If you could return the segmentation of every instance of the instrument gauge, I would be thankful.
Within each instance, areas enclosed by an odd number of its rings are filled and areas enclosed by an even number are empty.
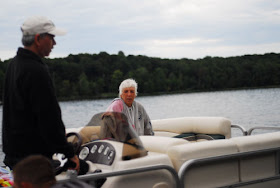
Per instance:
[[[95,153],[96,149],[97,151],[98,146],[97,145],[93,145],[93,147],[91,149],[91,153]]]
[[[83,160],[86,159],[87,155],[88,157],[89,151],[88,147],[84,147],[80,152],[79,154],[79,158]]]

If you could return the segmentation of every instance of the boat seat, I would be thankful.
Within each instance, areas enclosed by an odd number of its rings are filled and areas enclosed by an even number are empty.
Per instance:
[[[256,155],[251,157],[241,158],[240,161],[240,177],[241,181],[247,181],[254,180],[258,178],[264,178],[268,177],[273,176],[279,173],[279,160],[280,162],[279,156],[276,152],[272,152],[265,155],[264,154],[260,155]],[[276,132],[272,133],[268,133],[241,137],[236,137],[229,139],[237,145],[239,152],[246,152],[264,149],[279,147],[280,145],[280,132]]]
[[[209,157],[228,154],[237,153],[238,149],[236,145],[233,141],[227,139],[225,140],[214,140],[211,142],[198,142],[189,144],[177,145],[170,147],[167,151],[168,154],[176,170],[178,171],[183,163],[191,159]]]
[[[221,117],[181,117],[179,118],[174,118],[164,119],[152,120],[153,129],[156,136],[162,136],[179,138],[183,138],[190,141],[197,141],[213,139],[225,139],[231,138],[231,123],[228,119]]]
[[[74,132],[79,133],[82,138],[82,144],[84,144],[90,141],[99,139],[100,137],[100,126],[85,126],[87,127],[74,128],[70,128],[66,129],[66,133]],[[72,137],[68,137],[67,141],[70,142],[74,143],[77,142],[77,138],[74,136],[70,136]]]
[[[144,148],[148,151],[162,153],[167,154],[168,149],[173,146],[178,145],[189,143],[189,141],[183,139],[166,137],[160,136],[140,136],[140,138],[143,144]]]
[[[154,152],[150,152],[145,156],[128,160],[123,160],[123,150],[122,152],[123,145],[122,143],[113,141],[106,140],[103,142],[108,142],[113,145],[116,150],[114,162],[110,165],[99,164],[91,165],[90,168],[93,169],[102,169],[103,172],[118,171],[138,168],[151,166],[156,165],[165,165],[173,167],[172,163],[170,159],[167,154],[158,153]],[[157,184],[161,183],[171,188],[175,187],[175,183],[174,179],[171,174],[167,170],[163,169],[159,169],[155,171],[148,171],[134,174],[124,175],[120,176],[108,177],[104,184],[103,183],[102,188],[123,187],[130,187],[137,188],[148,187],[152,187]]]
[[[167,187],[175,188],[175,182],[172,176],[169,171],[162,169],[157,170],[139,173],[122,176],[111,177],[107,178],[106,182],[102,186],[102,188],[123,187],[131,187],[135,188],[150,187],[154,187],[159,188],[158,183],[162,184]],[[113,169],[114,171],[132,169],[138,168],[146,166],[161,165],[165,165],[173,167],[170,160],[166,154],[161,154],[152,152],[148,152],[148,156],[126,161],[120,161],[115,164]]]
[[[234,160],[230,161],[219,161],[215,163],[201,164],[200,165],[191,167],[192,168],[184,177],[184,183],[185,187],[197,187],[195,188],[204,187],[218,187],[240,182],[239,181],[239,165],[238,160]],[[199,142],[188,144],[178,145],[170,147],[167,152],[169,157],[171,160],[176,171],[179,172],[180,167],[188,160],[201,158],[208,157],[231,154],[239,152],[235,143],[229,139],[224,139],[222,140],[214,140],[210,142]]]
[[[82,144],[89,142],[93,140],[97,140],[100,139],[100,126],[85,126],[87,127],[83,127],[79,132],[80,136],[81,136],[83,141]]]

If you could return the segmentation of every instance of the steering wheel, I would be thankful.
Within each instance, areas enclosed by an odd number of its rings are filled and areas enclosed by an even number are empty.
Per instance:
[[[57,161],[60,161],[55,163],[58,163],[53,165],[55,165],[55,174],[57,175],[64,171],[65,171],[70,167],[74,167],[75,165],[72,161],[68,160],[63,154],[56,154]],[[74,132],[69,132],[71,133],[67,133],[66,138],[66,139],[72,136],[76,137],[73,140],[73,146],[75,154],[79,154],[78,153],[80,150],[82,143],[82,138],[78,133]],[[76,138],[78,139],[75,139]]]
[[[79,154],[77,153],[79,152],[83,141],[81,136],[79,136],[81,135],[75,132],[71,132],[66,134],[66,139],[67,139],[72,136],[76,137],[77,138],[77,142],[75,139],[72,140],[76,142],[72,142],[73,144],[75,154]]]

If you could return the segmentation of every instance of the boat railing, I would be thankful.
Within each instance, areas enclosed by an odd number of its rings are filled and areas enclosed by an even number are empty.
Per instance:
[[[82,175],[79,176],[71,174],[67,179],[60,180],[57,182],[62,183],[63,183],[75,178],[87,182],[89,182],[89,184],[94,184],[94,180],[95,181],[99,179],[117,176],[128,175],[134,174],[151,171],[162,170],[167,170],[172,176],[175,182],[175,187],[178,188],[182,188],[181,184],[180,186],[180,181],[178,175],[176,171],[173,167],[166,165],[155,165],[151,166],[147,166],[138,168],[122,170],[118,171],[106,172],[90,174]]]
[[[242,126],[240,125],[233,125],[232,123],[231,128],[236,128],[241,130],[243,135],[243,136],[247,136],[248,134],[247,130]]]
[[[248,135],[251,135],[253,131],[258,129],[259,130],[275,130],[280,131],[280,127],[272,126],[256,126],[258,127],[253,127],[248,130]]]
[[[220,156],[209,157],[197,159],[191,159],[187,161],[183,164],[179,170],[178,174],[181,186],[186,188],[184,184],[184,179],[187,174],[190,173],[191,169],[193,169],[192,167],[196,166],[200,166],[208,164],[212,164],[216,162],[221,162],[229,160],[240,160],[243,158],[259,155],[267,154],[271,153],[275,153],[276,159],[275,166],[276,172],[275,176],[267,177],[249,181],[239,182],[232,185],[222,186],[220,187],[237,187],[245,185],[250,185],[269,181],[276,180],[280,180],[280,166],[279,168],[280,162],[280,147],[275,148],[265,149],[260,150],[244,152],[237,153]]]

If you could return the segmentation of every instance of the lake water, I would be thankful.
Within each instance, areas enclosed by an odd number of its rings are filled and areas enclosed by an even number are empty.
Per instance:
[[[151,119],[159,119],[189,116],[220,116],[225,117],[231,120],[232,124],[238,124],[243,126],[247,129],[256,126],[280,126],[280,88],[273,88],[269,89],[258,89],[246,90],[228,91],[206,92],[183,94],[178,94],[154,96],[145,96],[143,97],[139,96],[134,99],[143,104]],[[63,120],[67,128],[83,126],[88,123],[92,116],[97,113],[104,111],[111,104],[112,99],[105,99],[101,100],[76,101],[66,102],[60,102]]]
[[[280,126],[280,88],[272,88],[270,89],[257,89],[228,91],[206,92],[153,96],[145,96],[141,97],[141,93],[135,99],[143,105],[148,113],[151,119],[161,119],[188,116],[215,116],[224,117],[230,119],[233,124],[241,125],[247,129],[256,126]],[[86,125],[94,114],[105,111],[113,99],[103,99],[101,100],[88,100],[80,101],[60,102],[62,113],[62,117],[65,124],[66,128],[71,128],[80,127]],[[0,120],[2,123],[2,105],[0,111]],[[1,165],[3,155],[4,154],[0,153],[0,163]],[[238,135],[239,133],[232,133]]]

